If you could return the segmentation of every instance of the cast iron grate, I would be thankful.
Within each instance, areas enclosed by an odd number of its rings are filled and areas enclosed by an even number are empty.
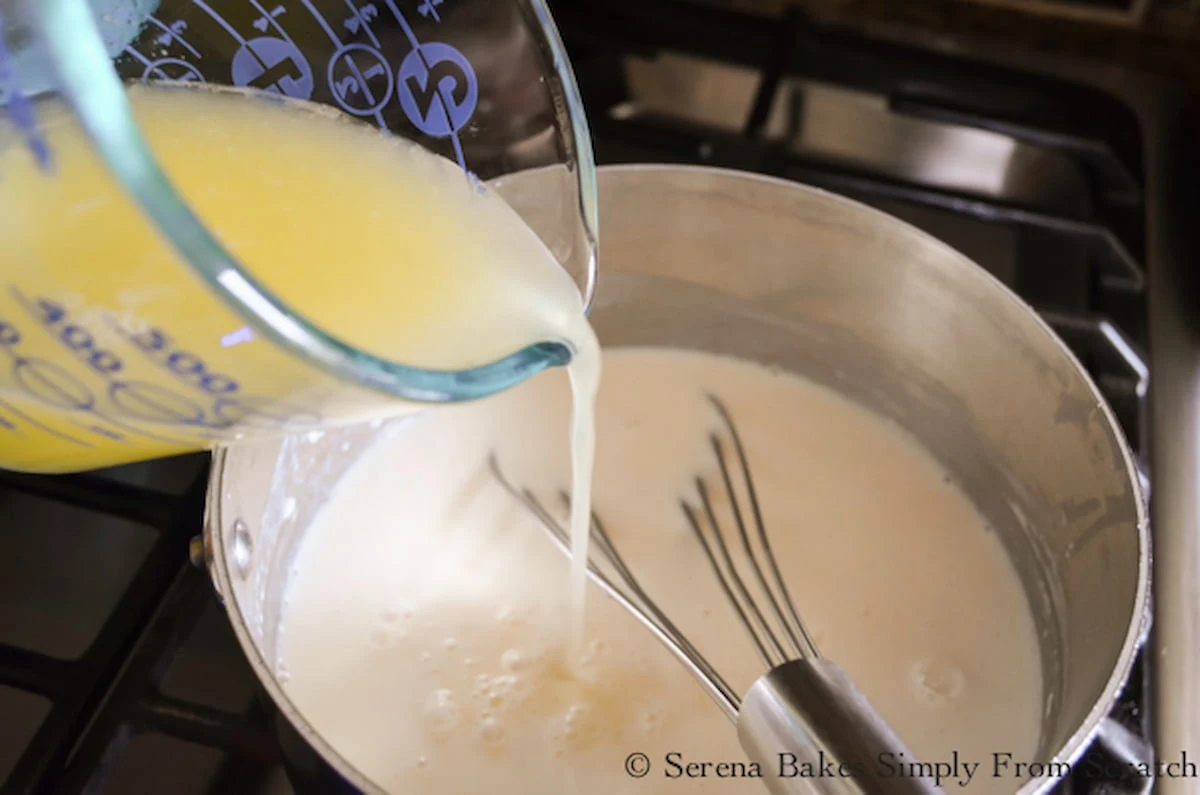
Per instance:
[[[95,513],[117,516],[155,529],[156,539],[95,639],[79,659],[65,660],[0,643],[0,684],[44,697],[52,703],[48,713],[0,787],[2,795],[50,795],[105,791],[106,774],[131,740],[143,733],[157,732],[222,751],[228,757],[208,791],[214,793],[258,793],[280,756],[263,714],[254,708],[244,714],[231,713],[161,694],[159,684],[199,617],[214,599],[207,577],[188,563],[188,541],[200,531],[208,467],[204,465],[182,495],[171,495],[94,476],[43,477],[0,472],[0,495],[29,495],[73,505]]]

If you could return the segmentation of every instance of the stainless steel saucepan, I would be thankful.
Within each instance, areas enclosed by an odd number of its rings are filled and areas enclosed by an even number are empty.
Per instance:
[[[907,428],[949,469],[1000,535],[1020,574],[1039,629],[1046,690],[1038,758],[1071,761],[1100,733],[1149,626],[1149,544],[1144,507],[1132,458],[1109,409],[1077,361],[1032,310],[987,273],[951,249],[905,223],[846,199],[792,183],[726,170],[652,165],[600,169],[602,276],[591,318],[603,343],[673,345],[726,353],[777,365],[826,384]],[[380,792],[351,766],[290,703],[274,675],[281,598],[290,564],[324,495],[379,430],[364,426],[221,451],[215,456],[204,547],[212,575],[238,637],[262,684],[294,733],[334,775],[362,792]],[[531,179],[499,186],[531,223],[557,208],[537,206]],[[1043,792],[1055,783],[1050,777],[1013,782],[1022,794]]]

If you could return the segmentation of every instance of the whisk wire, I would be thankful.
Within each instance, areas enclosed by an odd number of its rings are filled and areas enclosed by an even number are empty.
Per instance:
[[[601,552],[608,556],[611,564],[630,590],[639,599],[646,610],[674,637],[676,641],[716,683],[720,687],[726,691],[726,695],[736,703],[738,698],[707,660],[667,616],[661,611],[656,602],[649,597],[612,543],[600,518],[593,512],[591,517],[593,542],[597,542]]]
[[[690,520],[700,542],[705,548],[716,575],[764,662],[770,668],[785,660],[785,651],[745,584],[734,562],[716,516],[705,482],[700,477],[695,480],[703,511],[712,535],[712,545],[719,554],[720,566],[712,552],[698,521]],[[736,497],[730,492],[731,505],[736,516]]]
[[[740,706],[740,698],[698,650],[647,594],[612,542],[602,521],[596,512],[592,511],[589,518],[589,538],[638,602],[643,614],[637,616],[646,625],[656,622],[651,628],[668,636],[675,645],[692,659],[694,666],[706,676],[729,704],[735,715]],[[551,522],[550,528],[561,549],[570,554],[570,543],[566,531],[557,522]],[[570,496],[563,490],[558,494],[568,512],[571,504]],[[601,574],[598,568],[589,556],[588,567],[590,571]],[[540,507],[540,503],[526,490],[526,499]],[[645,614],[652,618],[654,622],[646,622]],[[549,517],[548,513],[542,510],[542,516]],[[606,577],[603,582],[612,583]]]
[[[683,513],[710,564],[720,586],[769,671],[751,686],[744,701],[642,588],[595,512],[590,515],[588,536],[596,558],[604,562],[603,570],[591,554],[585,562],[588,575],[615,601],[639,621],[672,652],[737,727],[739,740],[751,758],[765,766],[772,764],[780,747],[794,749],[807,763],[825,765],[824,759],[845,760],[866,766],[886,753],[894,758],[913,759],[913,754],[835,664],[821,658],[788,592],[770,544],[745,450],[727,409],[716,397],[708,397],[725,424],[737,462],[732,461],[718,433],[710,437],[741,548],[765,597],[762,610],[739,571],[730,550],[733,531],[718,520],[709,486],[702,477],[695,480],[700,506],[681,499]],[[886,792],[890,795],[945,795],[935,782],[915,777],[900,777],[866,788],[844,782],[794,781],[782,777],[767,779],[770,792],[789,795],[803,791],[838,793]],[[565,554],[573,552],[568,532],[528,489],[518,490],[504,477],[494,453],[489,460],[492,472],[503,488],[529,510]],[[749,507],[743,506],[734,480],[740,480]],[[569,510],[572,497],[560,491],[559,497]],[[773,626],[782,630],[783,643]]]
[[[820,655],[814,640],[800,617],[786,586],[770,543],[746,452],[739,433],[726,406],[715,396],[709,395],[709,400],[720,416],[731,438],[741,473],[760,547],[773,576],[775,590],[769,585],[751,543],[735,491],[723,448],[718,437],[712,436],[712,444],[717,457],[721,475],[730,498],[733,513],[743,547],[762,589],[770,603],[772,610],[791,641],[796,657],[818,659]],[[791,657],[781,651],[784,661]]]
[[[681,499],[680,506],[722,589],[764,663],[773,668],[795,657],[819,659],[817,648],[794,607],[770,545],[744,446],[725,405],[713,395],[707,397],[718,413],[728,433],[749,504],[747,509],[742,506],[726,447],[716,433],[710,439],[741,547],[750,564],[759,589],[766,595],[767,617],[745,581],[725,536],[732,534],[718,519],[709,487],[702,477],[695,480],[700,507]],[[589,555],[587,572],[607,594],[635,616],[687,666],[731,719],[736,719],[742,703],[739,696],[642,587],[616,547],[599,517],[593,511],[590,517],[589,537],[597,554],[605,563],[607,572]],[[564,553],[572,553],[567,530],[528,489],[518,489],[505,478],[494,453],[489,459],[490,470],[504,489],[527,507]],[[561,490],[558,496],[569,510],[571,497]],[[773,587],[759,558],[766,557]],[[747,515],[754,524],[754,538],[747,524]]]
[[[731,720],[736,720],[741,704],[740,697],[677,627],[648,596],[617,551],[596,513],[592,511],[589,537],[597,543],[598,551],[607,558],[616,575],[624,583],[624,590],[614,583],[589,555],[587,566],[588,573],[604,592],[635,617],[674,653],[676,657],[696,675],[698,681]],[[565,554],[571,554],[571,547],[567,532],[528,489],[518,489],[504,476],[496,456],[492,454],[488,461],[492,474],[505,491],[529,510]]]

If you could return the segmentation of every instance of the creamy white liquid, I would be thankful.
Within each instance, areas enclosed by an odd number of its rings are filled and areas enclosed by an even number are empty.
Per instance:
[[[532,795],[643,793],[764,793],[762,782],[714,778],[668,779],[667,753],[678,752],[682,763],[745,760],[732,725],[663,646],[590,582],[584,655],[566,664],[572,626],[566,609],[571,565],[530,516],[492,478],[485,460],[494,449],[509,479],[533,490],[548,507],[570,486],[569,387],[561,372],[551,372],[493,399],[431,413],[365,453],[308,531],[290,577],[280,637],[278,672],[298,710],[353,764],[390,793]],[[704,354],[634,349],[606,351],[597,407],[594,507],[638,580],[740,693],[764,671],[677,505],[696,475],[716,475],[707,433],[716,426],[705,392],[716,393],[728,405],[746,445],[768,530],[789,590],[824,654],[842,666],[922,759],[985,761],[969,788],[973,793],[1013,792],[1021,782],[986,775],[993,752],[1031,760],[1038,737],[1042,686],[1034,624],[1016,575],[995,535],[933,460],[896,428],[821,387],[753,364]],[[631,780],[623,764],[633,751],[648,755],[651,773]]]

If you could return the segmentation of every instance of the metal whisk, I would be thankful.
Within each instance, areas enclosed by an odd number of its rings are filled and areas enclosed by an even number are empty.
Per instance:
[[[734,531],[718,520],[710,485],[700,476],[695,479],[699,506],[681,498],[681,507],[720,585],[768,670],[742,699],[648,595],[618,552],[596,512],[591,514],[591,539],[598,556],[588,560],[588,573],[604,590],[666,644],[737,727],[739,740],[751,761],[759,765],[768,789],[775,795],[810,793],[911,795],[943,792],[931,779],[918,775],[897,775],[897,770],[921,771],[916,758],[838,666],[823,658],[791,599],[768,538],[745,450],[729,411],[718,398],[709,396],[729,438],[728,446],[715,431],[709,437],[720,471],[720,487],[728,500]],[[494,455],[488,463],[500,484],[536,516],[540,523],[566,554],[571,551],[567,532],[528,489],[519,489],[505,478]],[[763,598],[755,599],[731,551],[730,537],[736,537]],[[749,507],[744,506],[735,483],[735,466]],[[727,447],[732,447],[735,464],[731,467]],[[560,499],[569,506],[569,495],[559,492]]]

